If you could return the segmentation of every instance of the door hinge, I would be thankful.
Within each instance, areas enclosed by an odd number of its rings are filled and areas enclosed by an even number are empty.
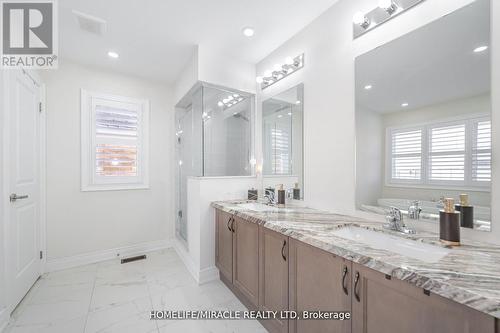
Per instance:
[[[43,112],[42,111],[42,104],[43,103],[39,102],[39,113]]]
[[[43,251],[40,251],[40,259],[43,259]]]

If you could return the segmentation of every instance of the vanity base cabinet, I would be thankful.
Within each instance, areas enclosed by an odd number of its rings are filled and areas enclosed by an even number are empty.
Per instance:
[[[219,270],[221,277],[230,283],[232,283],[233,273],[233,233],[230,225],[233,223],[233,219],[232,215],[216,209],[216,214],[215,218],[216,222],[216,266]]]
[[[431,293],[425,293],[423,289],[410,285],[403,281],[395,279],[357,264],[353,264],[352,282],[353,286],[352,311],[352,333],[488,333],[495,333],[495,318]]]
[[[247,301],[252,305],[252,308],[257,308],[259,303],[258,301],[259,293],[259,228],[258,224],[252,223],[238,217],[234,217],[233,232],[233,285],[245,299]]]
[[[350,277],[352,264],[348,261],[322,250],[295,240],[290,239],[289,256],[289,302],[290,310],[299,312],[304,311],[351,311],[351,292]],[[290,333],[351,333],[351,320],[342,321],[336,320],[299,320],[289,320]]]
[[[263,311],[285,311],[289,309],[289,272],[288,237],[260,226],[259,229],[259,235],[260,239],[259,252],[259,309]],[[288,333],[288,320],[284,319],[276,319],[274,320],[262,320],[261,323],[270,333]]]

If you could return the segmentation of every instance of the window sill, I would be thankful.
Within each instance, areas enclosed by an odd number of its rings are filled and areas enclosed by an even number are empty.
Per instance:
[[[460,191],[481,192],[485,192],[490,193],[492,188],[488,187],[477,187],[465,186],[431,185],[416,184],[394,183],[385,183],[384,185],[385,187],[400,188],[428,189],[433,190],[441,190]]]

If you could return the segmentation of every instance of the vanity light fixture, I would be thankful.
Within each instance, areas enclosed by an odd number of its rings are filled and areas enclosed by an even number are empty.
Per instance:
[[[223,108],[223,110],[225,110],[239,103],[245,99],[245,98],[236,93],[234,93],[219,101],[217,102],[218,106]]]
[[[475,54],[476,53],[480,53],[486,51],[488,48],[488,46],[484,45],[485,46],[481,46],[474,49]]]
[[[395,17],[407,11],[413,7],[421,3],[426,0],[378,0],[378,6],[369,12],[364,12],[360,11],[355,13],[353,17],[353,38],[355,39],[370,31]]]
[[[266,70],[262,76],[256,76],[256,82],[261,85],[261,89],[264,89],[292,74],[304,67],[304,54],[302,54],[295,57],[296,58],[288,57],[285,59],[284,64],[276,64],[273,66],[273,70]]]

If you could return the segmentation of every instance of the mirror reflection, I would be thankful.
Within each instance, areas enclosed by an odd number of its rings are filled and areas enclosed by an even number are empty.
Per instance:
[[[462,206],[471,207],[471,218],[462,222],[462,226],[490,232],[491,180],[491,150],[490,41],[490,5],[488,0],[478,0],[472,4],[434,22],[357,58],[356,63],[356,168],[357,178],[356,201],[358,209],[387,215],[392,207],[399,208],[407,221],[414,222],[418,221],[437,222],[445,198],[454,198],[459,211]]]
[[[264,189],[273,189],[277,186],[282,185],[288,193],[289,198],[299,200],[303,199],[303,103],[303,85],[301,84],[264,101],[262,109],[263,157],[264,162],[263,169]]]

